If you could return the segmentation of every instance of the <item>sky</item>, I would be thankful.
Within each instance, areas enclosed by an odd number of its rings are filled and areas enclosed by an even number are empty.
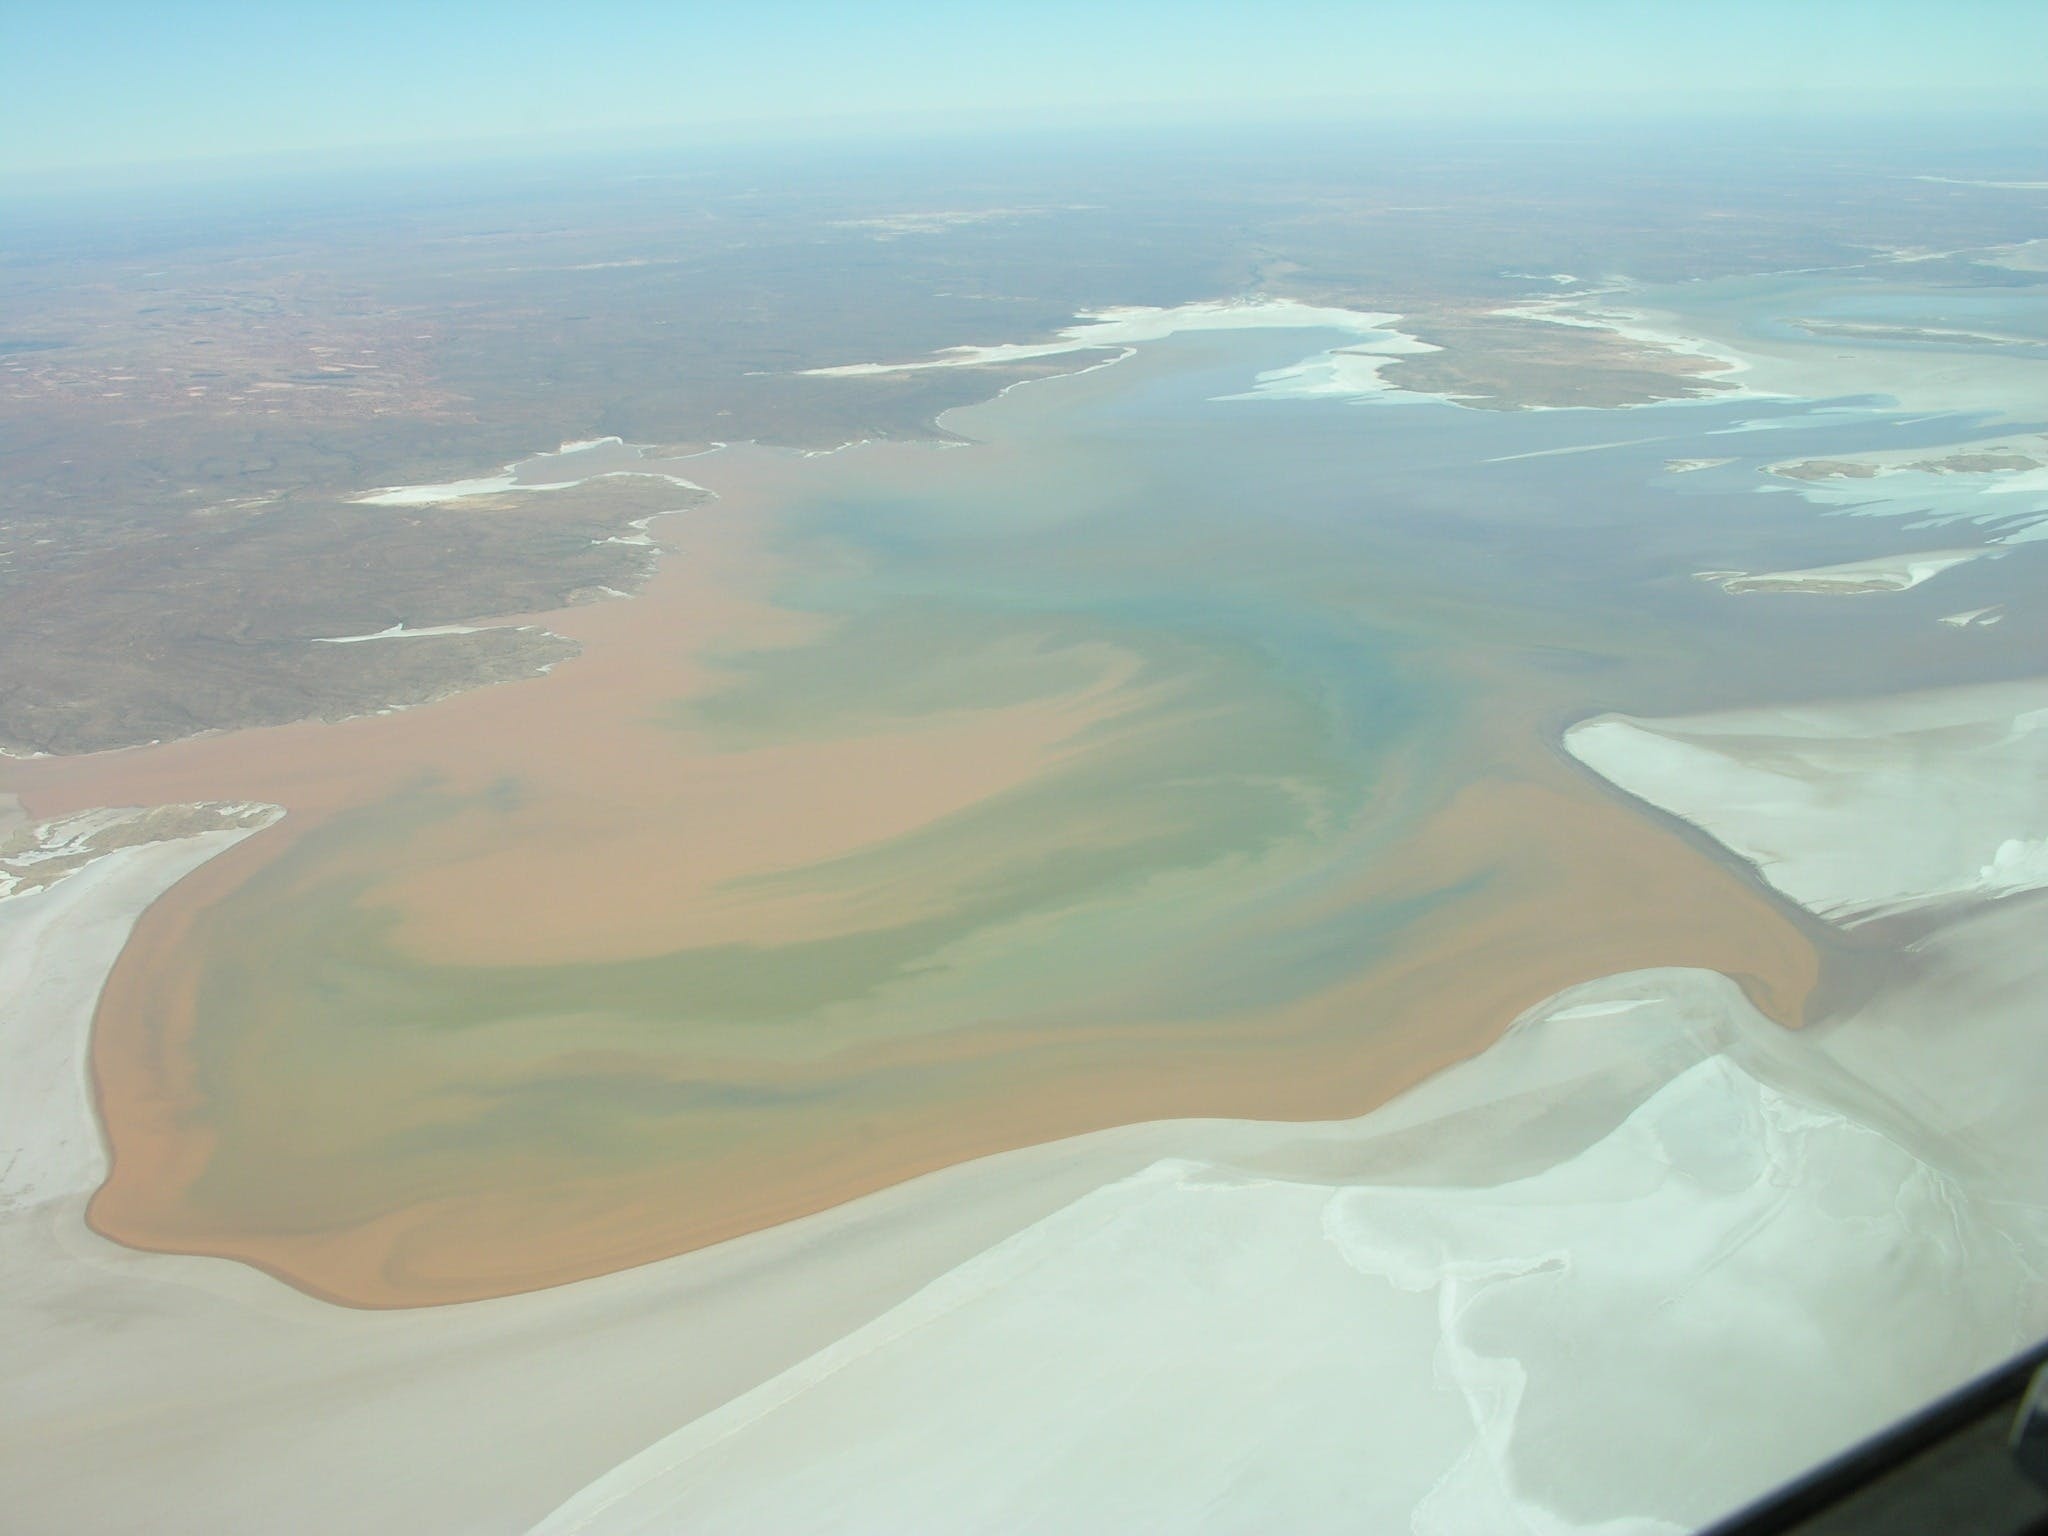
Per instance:
[[[875,128],[1204,119],[1276,121],[1401,115],[1824,112],[2029,106],[2048,57],[2048,4],[2040,0],[1628,0],[1266,0],[1260,4],[1183,0],[702,0],[467,3],[463,0],[150,0],[0,0],[0,178],[226,158],[390,154],[434,146],[646,139],[679,142],[799,137]]]

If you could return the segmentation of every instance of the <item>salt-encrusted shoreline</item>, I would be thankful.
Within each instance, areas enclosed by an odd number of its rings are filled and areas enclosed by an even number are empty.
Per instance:
[[[442,505],[472,498],[565,490],[603,478],[656,478],[686,489],[700,491],[704,488],[668,467],[678,459],[700,457],[701,453],[656,458],[644,447],[626,444],[617,436],[566,442],[551,453],[538,453],[504,466],[499,474],[449,482],[378,488],[350,498],[359,506],[414,507]],[[535,478],[567,472],[565,478]]]
[[[1686,719],[1644,721],[1609,715],[1580,723],[1565,734],[1565,746],[1579,761],[1623,789],[1700,827],[1752,862],[1770,885],[1819,916],[1851,925],[1902,912],[1998,898],[2048,885],[2048,682],[2032,681],[1957,688],[1886,699],[1738,710]]]
[[[2048,903],[1948,878],[1976,855],[1943,830],[1961,862],[1918,858],[1914,827],[1945,827],[1941,786],[2041,737],[2048,701],[2016,685],[1846,706],[1610,726],[1665,739],[1743,747],[1764,775],[1836,774],[1835,812],[1801,817],[1805,854],[1834,884],[1785,884],[1838,921],[1898,908],[1902,881],[1947,924],[1921,941],[1920,981],[1797,1035],[1764,1021],[1725,977],[1676,969],[1591,980],[1527,1014],[1495,1047],[1358,1121],[1305,1126],[1213,1121],[1142,1124],[966,1164],[732,1244],[553,1291],[413,1313],[345,1312],[225,1261],[129,1253],[92,1236],[71,1193],[0,1218],[0,1472],[29,1519],[67,1515],[173,1531],[354,1530],[366,1523],[447,1530],[615,1533],[676,1528],[844,1529],[847,1521],[970,1520],[992,1500],[1068,1523],[1132,1503],[1212,1520],[1255,1509],[1311,1524],[1337,1508],[1444,1532],[1528,1519],[1576,1530],[1566,1511],[1602,1510],[1612,1529],[1684,1529],[1921,1400],[2045,1326],[2023,1272],[2048,1254],[2033,1134],[2048,1092],[2008,1061],[2039,1029],[2027,1003],[2048,979]],[[1645,1389],[1635,1313],[1697,1307],[1697,1326],[1666,1333],[1696,1391],[1683,1412],[1615,1413]],[[1739,795],[1693,802],[1616,769],[1618,780],[1751,853]],[[1576,1435],[1616,1452],[1576,1469],[1516,1449]],[[368,1456],[381,1471],[344,1509],[322,1493]],[[50,1429],[51,1401],[104,1426],[89,1438]],[[81,1039],[97,979],[73,977],[73,1026]],[[119,1333],[78,1334],[79,1311],[131,1319]],[[1877,1355],[1848,1346],[1876,1332],[1905,1342]],[[1273,1406],[1246,1432],[1245,1394]]]
[[[0,1218],[63,1197],[88,1195],[106,1175],[106,1161],[90,1084],[91,1018],[102,983],[143,911],[183,876],[281,816],[276,807],[235,805],[92,812],[22,830],[0,876],[0,1062]],[[176,812],[184,823],[211,829],[179,832]]]
[[[1108,1509],[1257,1524],[1631,1531],[1689,1529],[2048,1326],[2026,1282],[2048,1254],[2035,1142],[2048,1094],[2009,1063],[2039,1040],[2031,1005],[2048,979],[2035,799],[2048,697],[1956,691],[1909,700],[1578,727],[1568,745],[1625,789],[1716,836],[1789,897],[1842,924],[1908,911],[1942,925],[1919,943],[1920,980],[1796,1036],[1762,1020],[1727,977],[1674,969],[1592,979],[1527,1013],[1497,1046],[1360,1120],[1319,1125],[1183,1121],[1138,1125],[958,1166],[802,1221],[645,1268],[535,1294],[410,1313],[346,1312],[225,1261],[128,1252],[92,1235],[81,1214],[97,1169],[55,1130],[91,1126],[89,1098],[21,1125],[36,1197],[0,1215],[0,1482],[31,1529],[543,1531],[979,1527],[998,1508],[1077,1530]],[[197,840],[108,854],[37,897],[103,900],[99,950],[14,946],[42,993],[36,1038],[64,1042],[75,1086],[98,987],[136,913],[213,849]],[[1641,1369],[1651,1317],[1693,1392],[1676,1406]],[[1596,1443],[1609,1454],[1574,1467],[1530,1449]]]

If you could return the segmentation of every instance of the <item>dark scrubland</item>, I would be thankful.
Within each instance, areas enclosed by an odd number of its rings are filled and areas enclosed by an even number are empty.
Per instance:
[[[1702,365],[1611,336],[1497,313],[1559,289],[1551,273],[1593,284],[1863,262],[1939,227],[1953,246],[1988,245],[2038,234],[2026,197],[1913,178],[1946,170],[1941,143],[1746,141],[1553,129],[1525,132],[1251,133],[709,155],[676,153],[15,199],[0,252],[0,748],[72,753],[248,724],[360,714],[527,672],[562,656],[564,643],[532,630],[354,647],[311,644],[314,637],[542,609],[637,583],[645,552],[601,540],[689,495],[652,481],[427,508],[367,508],[350,499],[371,487],[473,477],[571,438],[606,435],[675,448],[739,439],[814,449],[861,438],[936,437],[940,412],[987,395],[1024,371],[980,369],[827,380],[802,370],[1045,335],[1091,307],[1180,302],[1253,291],[1400,312],[1408,329],[1445,350],[1395,364],[1390,378],[1482,406],[1609,405],[1713,391]],[[2011,270],[1951,261],[1966,282],[2034,281]]]

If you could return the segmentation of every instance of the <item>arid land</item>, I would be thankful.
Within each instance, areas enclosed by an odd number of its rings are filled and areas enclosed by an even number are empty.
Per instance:
[[[946,371],[821,381],[804,369],[1044,334],[1089,309],[1253,292],[1402,313],[1407,331],[1443,350],[1395,363],[1389,378],[1479,406],[1616,405],[1724,390],[1711,365],[1602,331],[1502,314],[1539,296],[1603,286],[1617,270],[1640,282],[1852,262],[1909,242],[1935,212],[1961,245],[2006,248],[2032,234],[2023,202],[1897,177],[1874,148],[1866,172],[1844,148],[1760,186],[1734,147],[1673,183],[1653,146],[1591,149],[1567,176],[1547,152],[1360,145],[1248,158],[1239,177],[1207,161],[1087,165],[991,159],[964,171],[946,159],[856,170],[749,157],[687,171],[568,164],[515,177],[479,167],[458,194],[412,195],[376,216],[346,184],[259,197],[215,188],[195,208],[155,193],[125,198],[117,221],[87,199],[25,203],[0,257],[0,750],[75,753],[243,726],[367,713],[533,672],[566,654],[557,640],[497,631],[422,647],[316,647],[312,639],[532,611],[638,586],[646,562],[606,537],[683,498],[626,481],[547,501],[409,513],[354,504],[364,487],[460,479],[582,437],[679,446],[746,440],[818,450],[861,439],[943,437],[935,418],[1032,370]],[[2026,271],[1954,259],[1941,265],[1963,282],[2026,283]]]

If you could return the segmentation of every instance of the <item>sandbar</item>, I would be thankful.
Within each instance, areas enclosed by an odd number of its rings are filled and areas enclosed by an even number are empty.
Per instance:
[[[1713,583],[1730,593],[1778,592],[1847,595],[1900,592],[1911,589],[1948,570],[1999,553],[1994,549],[1978,547],[1892,555],[1811,568],[1767,572],[1711,571],[1698,573],[1699,579]]]

